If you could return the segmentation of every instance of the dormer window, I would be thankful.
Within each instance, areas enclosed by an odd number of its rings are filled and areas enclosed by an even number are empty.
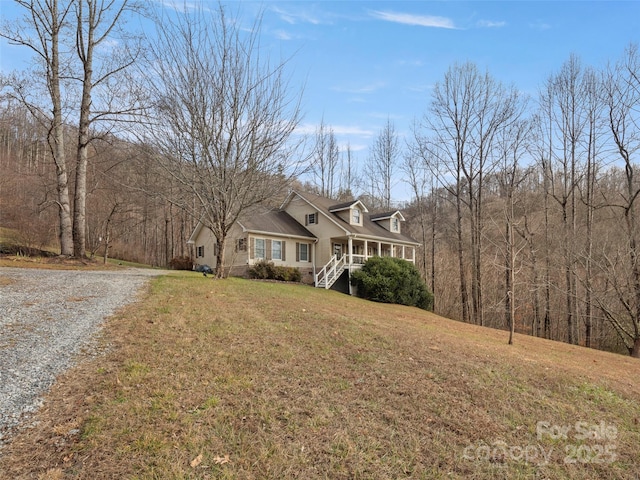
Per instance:
[[[361,213],[360,209],[356,208],[355,207],[352,211],[352,223],[355,224],[360,225],[361,223]]]
[[[397,217],[393,217],[391,220],[391,230],[394,232],[399,232],[399,220]]]

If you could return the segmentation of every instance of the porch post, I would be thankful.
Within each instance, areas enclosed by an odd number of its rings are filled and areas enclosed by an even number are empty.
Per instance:
[[[368,259],[368,242],[365,238],[364,243],[364,261],[366,262]]]
[[[353,256],[352,258],[353,252],[353,243],[352,238],[350,235],[348,238],[348,248],[349,258],[348,256],[349,265],[350,267],[353,263]]]
[[[403,245],[402,248],[402,259],[406,259],[405,254],[405,245]]]
[[[381,257],[382,255],[382,248],[381,246],[382,244],[379,240],[378,242],[378,256]]]

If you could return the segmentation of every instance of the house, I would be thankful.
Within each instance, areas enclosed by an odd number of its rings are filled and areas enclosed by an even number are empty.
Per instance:
[[[372,214],[360,200],[338,203],[333,200],[315,194],[292,191],[285,200],[279,210],[256,212],[241,219],[232,227],[225,252],[225,264],[229,266],[229,275],[245,275],[250,267],[259,260],[267,260],[279,265],[299,268],[305,282],[323,288],[336,288],[338,280],[342,290],[350,289],[348,279],[351,272],[361,267],[370,256],[392,256],[415,262],[415,252],[419,243],[402,233],[402,224],[405,220],[400,211]],[[195,263],[216,266],[216,241],[211,231],[199,224],[187,242],[195,246],[196,254]]]

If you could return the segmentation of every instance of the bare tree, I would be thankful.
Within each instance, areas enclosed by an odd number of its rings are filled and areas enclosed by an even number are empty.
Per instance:
[[[576,237],[577,225],[576,201],[582,154],[583,138],[588,119],[584,94],[583,81],[585,71],[579,59],[574,54],[564,64],[557,75],[551,75],[541,97],[542,111],[548,116],[545,121],[549,128],[545,132],[548,136],[544,141],[548,148],[549,157],[547,161],[551,195],[561,209],[563,264],[565,280],[566,320],[567,341],[574,344],[578,342],[577,315]]]
[[[526,242],[520,246],[517,242],[515,233],[518,226],[518,219],[516,208],[519,198],[518,191],[521,183],[525,180],[528,170],[522,168],[522,158],[527,151],[528,144],[530,140],[531,122],[524,120],[518,120],[500,131],[497,140],[497,148],[500,161],[500,169],[497,175],[504,202],[503,212],[505,229],[503,254],[504,258],[505,286],[505,317],[509,332],[508,344],[512,345],[515,331],[516,289],[515,273],[517,268],[516,259],[521,250],[526,246]]]
[[[603,142],[602,120],[603,103],[601,99],[602,83],[593,69],[587,67],[582,80],[582,89],[584,93],[587,122],[585,126],[586,171],[582,183],[581,198],[586,208],[585,223],[585,242],[582,256],[584,265],[584,278],[582,282],[584,286],[585,294],[584,302],[585,306],[584,320],[585,328],[585,346],[593,347],[593,332],[595,319],[593,295],[593,264],[595,211],[599,208],[599,202],[596,198],[596,188],[598,175],[600,168],[600,149]]]
[[[636,174],[637,164],[634,160],[640,151],[640,59],[637,46],[632,45],[627,50],[624,58],[614,68],[610,68],[605,77],[603,92],[608,118],[608,126],[617,152],[624,165],[624,183],[622,189],[614,197],[609,199],[610,205],[622,213],[622,229],[625,235],[624,241],[618,251],[614,251],[605,258],[603,269],[608,275],[608,284],[616,303],[612,304],[599,300],[600,306],[609,321],[625,344],[633,357],[640,357],[640,235],[638,231],[640,219],[640,184]]]
[[[442,170],[437,178],[453,180],[454,185],[445,185],[456,199],[459,266],[464,319],[470,318],[474,323],[483,324],[482,277],[481,253],[484,223],[483,208],[483,199],[486,177],[495,167],[496,160],[494,143],[497,133],[516,119],[521,112],[517,110],[519,94],[514,88],[505,88],[487,73],[481,74],[473,63],[452,66],[445,75],[443,82],[437,84],[434,89],[429,115],[425,117],[425,127],[434,134],[425,146],[433,165]],[[468,211],[471,265],[471,316],[465,313],[467,299],[463,234],[463,210]]]
[[[340,157],[338,145],[333,129],[325,125],[324,120],[322,120],[315,133],[315,143],[311,157],[312,164],[311,170],[320,195],[330,198],[335,196],[337,188],[336,184]]]
[[[116,77],[118,82],[123,82],[123,72],[134,64],[138,52],[129,50],[126,45],[120,45],[118,56],[113,54],[108,58],[96,58],[97,49],[108,41],[121,21],[128,7],[128,0],[75,0],[75,45],[82,72],[80,80],[82,87],[79,109],[77,154],[75,176],[73,228],[74,255],[80,257],[86,256],[86,217],[87,171],[90,143],[92,139],[90,128],[97,120],[112,119],[118,116],[128,116],[139,109],[137,98],[133,97],[123,89],[113,91],[109,82]],[[103,99],[99,106],[92,96],[94,89],[101,88]],[[121,105],[116,105],[115,99],[120,99]]]
[[[369,182],[371,183],[373,196],[382,200],[382,208],[391,209],[391,203],[392,189],[394,185],[394,178],[395,170],[399,161],[401,152],[398,137],[393,122],[388,118],[386,123],[377,136],[371,149],[368,168]]]
[[[116,51],[101,47],[111,39],[129,5],[128,0],[117,2],[113,0],[18,0],[19,4],[27,10],[23,24],[13,28],[5,24],[2,35],[19,44],[27,46],[35,52],[43,69],[30,77],[44,79],[51,104],[51,114],[39,98],[34,96],[32,83],[14,76],[12,84],[14,96],[20,99],[40,121],[49,124],[51,152],[56,166],[61,254],[85,257],[86,249],[86,216],[87,170],[92,125],[96,120],[114,119],[117,115],[129,114],[137,108],[137,98],[133,102],[134,106],[121,107],[131,98],[132,89],[117,86],[123,84],[122,74],[136,59],[126,45],[120,44]],[[73,216],[70,211],[69,186],[65,147],[65,131],[72,133],[66,124],[78,119],[77,140]],[[100,86],[99,99],[91,93]]]
[[[274,65],[262,56],[263,51],[259,43],[260,27],[259,20],[246,32],[238,18],[229,18],[223,5],[211,10],[202,7],[175,13],[171,18],[158,18],[157,40],[153,42],[149,67],[150,89],[155,99],[156,124],[149,139],[159,153],[158,158],[164,174],[180,187],[181,196],[168,198],[212,231],[217,241],[216,277],[225,276],[225,249],[230,229],[243,213],[279,193],[302,168],[295,151],[292,134],[300,120],[299,95],[292,91],[285,75],[286,61]]]
[[[59,240],[61,255],[73,255],[72,223],[64,132],[63,89],[61,85],[61,78],[65,73],[66,66],[61,58],[60,45],[62,33],[70,13],[72,2],[61,0],[15,0],[25,11],[23,19],[15,24],[3,23],[0,31],[0,35],[15,44],[27,47],[37,56],[36,72],[22,78],[15,76],[11,79],[12,89],[10,95],[17,99],[27,107],[36,119],[44,124],[48,130],[47,140],[55,167],[58,215]],[[49,105],[43,106],[39,98],[34,98],[33,78],[44,78]]]
[[[357,168],[352,149],[350,144],[347,144],[346,148],[343,150],[342,154],[340,173],[338,184],[339,186],[338,196],[340,199],[349,200],[355,198],[360,187],[360,179]]]

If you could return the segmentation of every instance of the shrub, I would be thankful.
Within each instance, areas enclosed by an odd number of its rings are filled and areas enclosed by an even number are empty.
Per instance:
[[[273,278],[274,274],[274,266],[272,262],[268,262],[265,260],[260,260],[253,265],[249,270],[249,274],[251,278],[260,279],[268,279]]]
[[[301,282],[301,274],[298,268],[290,267],[279,266],[274,268],[274,279],[277,280],[293,282]]]
[[[169,263],[169,268],[176,270],[193,270],[193,261],[191,257],[185,256],[179,256],[171,259]]]
[[[363,265],[362,269],[354,272],[351,277],[351,284],[357,287],[357,293],[359,297],[378,302],[399,304],[418,307],[427,310],[431,310],[433,305],[433,296],[422,279],[415,265],[405,260],[391,257],[372,257]]]
[[[298,268],[292,267],[276,266],[271,262],[264,260],[260,260],[253,265],[249,270],[249,274],[251,278],[260,279],[269,279],[282,281],[299,282],[301,281],[301,274]]]

